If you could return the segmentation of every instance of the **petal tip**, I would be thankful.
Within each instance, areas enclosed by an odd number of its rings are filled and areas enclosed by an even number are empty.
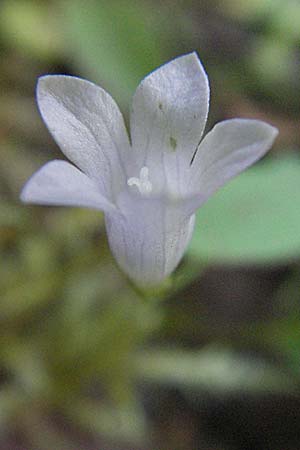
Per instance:
[[[54,81],[56,80],[59,75],[51,75],[45,74],[47,75],[42,75],[38,78],[36,87],[37,91],[38,92],[44,89],[50,84]]]
[[[266,122],[258,120],[255,121],[255,122],[262,127],[266,135],[266,139],[270,140],[271,146],[279,133],[279,129],[274,126]]]
[[[278,128],[274,126],[269,124],[271,134],[272,134],[273,139],[277,139],[275,138],[277,137],[279,133],[279,129]]]
[[[70,81],[71,82],[75,80],[82,80],[81,78],[69,75],[60,74],[56,74],[50,75],[46,74],[39,77],[37,81],[36,91],[38,96],[44,92],[46,93],[50,91],[54,88],[58,89],[63,86],[66,82]]]
[[[196,51],[192,51],[192,52],[177,58],[186,63],[190,63],[192,68],[201,76],[202,76],[202,80],[204,81],[205,87],[206,92],[207,90],[207,95],[209,95],[209,88],[210,90],[209,83],[209,79],[207,73],[203,64],[197,52]]]
[[[28,186],[30,180],[28,180],[23,187],[19,196],[20,201],[23,203],[29,203],[31,202],[30,195],[29,191]]]
[[[190,63],[195,64],[203,70],[206,76],[207,76],[203,65],[197,52],[195,50],[193,51],[179,56],[174,59],[173,61],[176,61],[181,63],[185,63],[189,62]]]
[[[36,97],[39,108],[40,110],[41,108],[41,103],[44,97],[45,97],[50,93],[51,89],[52,86],[53,88],[54,83],[58,76],[56,75],[43,75],[38,78],[36,88]]]

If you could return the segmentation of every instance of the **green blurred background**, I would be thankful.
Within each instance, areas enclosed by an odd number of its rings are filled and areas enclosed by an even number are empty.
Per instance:
[[[300,450],[300,159],[300,0],[204,0],[200,1],[116,0],[35,0],[2,0],[0,4],[0,383],[0,449],[7,450],[278,450]],[[199,211],[195,234],[186,256],[176,272],[169,293],[143,301],[116,267],[107,245],[102,214],[98,212],[78,209],[22,206],[18,197],[24,181],[45,161],[62,156],[39,117],[34,96],[37,77],[43,74],[66,73],[88,78],[104,87],[117,101],[127,120],[131,97],[139,81],[150,71],[174,57],[193,50],[197,51],[210,77],[211,89],[211,106],[208,129],[217,121],[232,117],[245,117],[263,119],[279,128],[280,134],[270,154],[262,161],[232,182]]]

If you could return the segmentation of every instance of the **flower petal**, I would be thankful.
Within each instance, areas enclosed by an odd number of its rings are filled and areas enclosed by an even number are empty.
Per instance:
[[[107,199],[103,197],[98,187],[95,182],[74,166],[67,162],[58,160],[54,160],[44,165],[28,180],[23,189],[21,195],[21,201],[28,203],[55,205],[77,206],[108,211],[112,211],[116,208]]]
[[[189,190],[193,195],[198,194],[194,198],[195,208],[201,206],[212,194],[229,180],[238,174],[263,156],[272,145],[278,133],[277,129],[270,125],[258,120],[238,119],[233,119],[218,123],[206,136],[200,145],[191,167],[191,174],[189,186]]]
[[[105,214],[107,232],[111,250],[121,268],[133,281],[142,286],[155,286],[162,282],[178,265],[191,238],[194,226],[194,216],[183,217],[179,208],[168,204],[158,199],[142,198],[138,195],[128,195],[124,194],[119,205],[124,214]]]
[[[124,156],[129,150],[129,141],[122,116],[118,107],[112,98],[101,88],[88,81],[70,76],[54,75],[40,77],[37,88],[37,100],[41,114],[51,133],[65,155],[85,173],[99,182],[103,193],[112,197],[114,192],[119,189],[120,183],[126,182],[127,177],[124,164]]]
[[[139,85],[134,96],[131,114],[131,131],[132,143],[137,161],[137,171],[144,166],[148,166],[151,172],[156,172],[156,184],[160,183],[164,176],[168,178],[178,176],[178,171],[189,165],[202,134],[206,123],[209,103],[209,88],[207,76],[195,52],[175,59],[156,70],[146,77]],[[165,172],[169,165],[171,174]]]

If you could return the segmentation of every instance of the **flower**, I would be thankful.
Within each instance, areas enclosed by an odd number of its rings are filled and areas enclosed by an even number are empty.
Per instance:
[[[191,238],[195,220],[195,212],[212,194],[229,180],[264,155],[271,146],[277,134],[276,128],[257,120],[233,119],[220,122],[201,140],[207,118],[209,103],[209,86],[206,74],[195,52],[174,59],[148,75],[139,85],[134,95],[130,117],[131,141],[128,136],[122,116],[115,102],[103,89],[88,81],[76,77],[60,75],[44,76],[39,79],[37,89],[37,101],[43,120],[62,151],[74,164],[60,160],[51,161],[38,170],[24,186],[21,196],[22,201],[30,203],[87,207],[104,211],[106,228],[110,247],[119,265],[130,278],[141,286],[153,286],[159,284],[176,268]]]

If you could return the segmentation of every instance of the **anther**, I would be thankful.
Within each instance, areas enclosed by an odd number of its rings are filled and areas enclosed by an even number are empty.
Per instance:
[[[152,184],[149,179],[149,169],[145,166],[141,168],[139,178],[135,177],[130,177],[127,181],[128,186],[137,186],[137,187],[142,195],[148,194],[153,191],[152,190]]]

